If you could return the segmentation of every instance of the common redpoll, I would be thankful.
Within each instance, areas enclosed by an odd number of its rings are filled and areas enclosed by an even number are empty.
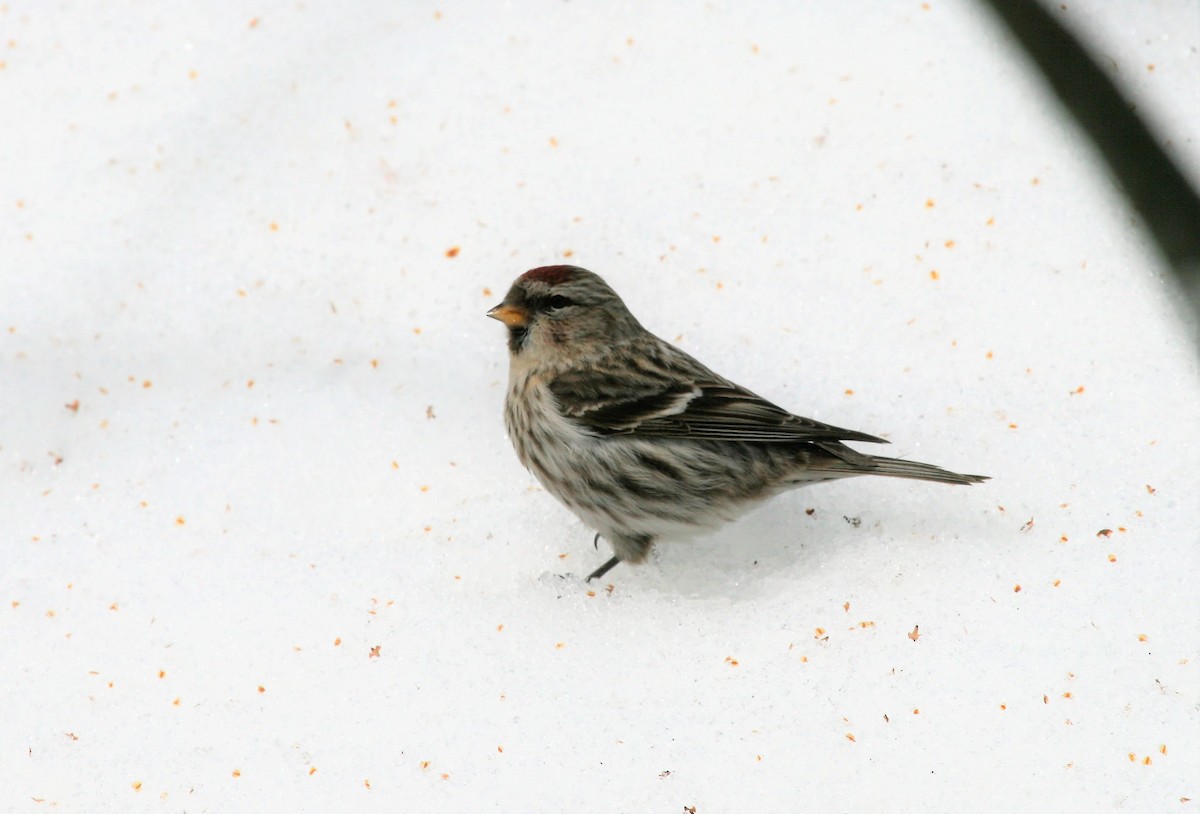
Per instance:
[[[793,415],[708,369],[689,355],[647,331],[600,276],[579,267],[559,265],[531,269],[516,280],[501,303],[486,313],[507,325],[511,367],[504,422],[520,460],[553,495],[609,542],[615,554],[586,579],[600,578],[620,562],[642,563],[657,540],[687,537],[737,518],[761,501],[787,490],[821,481],[868,474],[960,484],[979,483],[987,477],[950,472],[933,465],[865,454],[844,445],[842,441],[889,443],[883,439]]]

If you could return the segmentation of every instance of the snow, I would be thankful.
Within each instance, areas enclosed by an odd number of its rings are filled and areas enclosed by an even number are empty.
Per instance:
[[[7,811],[840,811],[1184,811],[1200,805],[1199,382],[1195,337],[1153,248],[1092,152],[981,6],[936,0],[862,9],[770,3],[405,3],[259,2],[55,4],[10,0],[0,14],[0,556],[0,809]],[[731,526],[587,586],[580,580],[609,554],[518,465],[501,424],[507,358],[502,327],[483,316],[522,270],[562,261],[602,273],[647,326],[746,386],[805,416],[889,437],[891,453],[995,478],[971,489],[875,478],[818,486],[778,498]],[[1200,179],[1200,12],[1193,3],[1083,1],[1056,12],[1090,40],[1193,178]]]

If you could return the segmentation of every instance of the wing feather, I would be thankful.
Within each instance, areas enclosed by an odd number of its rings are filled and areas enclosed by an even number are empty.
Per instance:
[[[671,347],[673,358],[651,358],[653,364],[614,357],[586,370],[564,373],[548,384],[564,416],[595,434],[725,441],[801,443],[844,440],[889,443],[884,439],[794,415],[757,395],[712,373],[686,354]]]

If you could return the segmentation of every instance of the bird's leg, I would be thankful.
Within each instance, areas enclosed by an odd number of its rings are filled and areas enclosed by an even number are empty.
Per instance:
[[[621,561],[618,557],[614,556],[590,574],[585,581],[588,582],[602,577],[606,574]]]
[[[598,531],[595,535],[594,540],[594,549],[598,550],[598,542],[601,536],[599,532]]]

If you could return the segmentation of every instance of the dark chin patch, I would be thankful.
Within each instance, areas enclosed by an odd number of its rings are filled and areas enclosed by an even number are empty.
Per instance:
[[[515,354],[520,352],[523,348],[528,336],[528,328],[518,327],[509,329],[509,333],[508,344],[511,352]]]
[[[519,277],[519,281],[530,282],[535,281],[544,283],[551,286],[557,285],[566,281],[575,275],[575,273],[582,270],[578,267],[569,265],[555,265],[536,268],[528,271]]]

